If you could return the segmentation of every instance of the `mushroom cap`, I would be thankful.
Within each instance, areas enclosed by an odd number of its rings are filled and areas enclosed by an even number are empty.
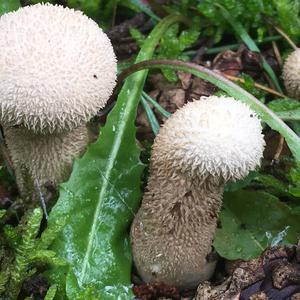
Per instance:
[[[297,49],[290,54],[286,60],[283,66],[283,72],[282,76],[284,81],[285,86],[289,96],[300,100],[300,49]]]
[[[191,177],[205,178],[210,175],[220,178],[221,181],[240,179],[247,175],[249,171],[254,170],[260,163],[263,153],[265,142],[263,138],[261,125],[260,121],[253,111],[245,104],[230,97],[223,97],[212,96],[208,97],[201,97],[199,101],[190,102],[181,109],[177,110],[166,122],[159,133],[153,146],[153,151],[152,162],[171,170],[175,169]]]
[[[93,20],[82,14],[82,12],[60,6],[47,4],[39,4],[28,6],[0,17],[0,122],[6,126],[21,125],[32,131],[42,133],[60,132],[72,129],[88,121],[100,109],[104,107],[115,85],[117,68],[115,55],[109,39]]]

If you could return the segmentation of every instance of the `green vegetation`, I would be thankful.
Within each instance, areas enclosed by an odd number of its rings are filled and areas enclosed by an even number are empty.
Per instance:
[[[169,86],[179,83],[178,71],[191,74],[207,81],[218,87],[220,91],[248,104],[260,117],[265,127],[265,133],[277,132],[284,138],[291,153],[287,151],[273,162],[264,160],[261,169],[250,174],[245,180],[228,184],[225,190],[224,203],[220,216],[220,225],[215,236],[214,247],[220,256],[229,260],[240,259],[248,260],[258,256],[269,246],[285,244],[295,244],[300,234],[300,164],[300,100],[284,97],[280,98],[258,88],[255,84],[257,79],[241,71],[238,75],[245,82],[237,85],[217,73],[190,62],[192,57],[189,53],[197,54],[201,44],[204,56],[208,48],[223,49],[228,45],[244,43],[249,51],[255,52],[260,58],[261,67],[259,80],[261,84],[278,93],[286,94],[280,75],[262,55],[266,49],[273,49],[269,41],[276,41],[281,53],[287,54],[292,50],[283,39],[273,38],[274,30],[271,23],[276,24],[295,42],[299,41],[300,35],[299,0],[252,0],[248,1],[228,0],[181,1],[180,5],[173,4],[156,6],[153,1],[129,0],[123,1],[113,0],[107,1],[99,0],[77,1],[69,0],[66,5],[83,11],[106,30],[133,17],[137,13],[144,12],[152,27],[145,30],[130,28],[127,38],[135,41],[138,51],[119,61],[119,69],[125,69],[124,82],[119,81],[116,93],[116,103],[108,115],[96,142],[91,144],[84,155],[76,160],[69,180],[61,185],[57,202],[52,208],[47,221],[43,219],[42,209],[23,208],[24,216],[19,220],[9,221],[14,213],[14,206],[0,210],[1,237],[0,242],[0,299],[17,299],[24,283],[38,273],[46,277],[50,286],[44,299],[132,299],[133,295],[131,282],[132,260],[128,229],[141,200],[150,148],[153,138],[159,131],[160,119],[169,117],[170,113],[152,96],[149,75],[161,73]],[[144,110],[154,136],[137,141],[136,119],[139,103]],[[10,190],[13,185],[12,175],[8,175],[6,161],[0,168],[0,185]],[[0,4],[0,15],[16,9],[20,6],[20,1],[2,0]],[[212,62],[215,57],[215,51],[208,51],[204,60]],[[141,163],[141,144],[147,145],[142,153],[145,159]],[[258,47],[257,41],[268,41]],[[47,1],[55,4],[59,1]],[[32,4],[40,2],[31,0]]]

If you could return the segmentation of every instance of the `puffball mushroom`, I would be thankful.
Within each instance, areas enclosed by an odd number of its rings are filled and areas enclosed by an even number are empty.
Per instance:
[[[300,74],[299,70],[300,66],[300,49],[296,49],[289,55],[285,62],[283,66],[283,78],[285,87],[289,96],[300,100]]]
[[[58,183],[68,178],[74,158],[83,153],[90,138],[86,123],[96,114],[98,110],[104,107],[115,85],[117,68],[115,55],[109,39],[97,24],[79,11],[49,4],[39,4],[25,7],[0,17],[0,121],[3,127],[7,146],[13,162],[20,191],[23,197],[36,195],[35,180],[43,187],[47,182]]]
[[[182,289],[196,287],[200,282],[210,278],[215,268],[215,262],[209,259],[218,216],[222,201],[222,194],[225,182],[243,178],[252,170],[259,166],[265,144],[262,133],[262,128],[259,120],[254,113],[247,105],[232,98],[212,96],[210,97],[201,97],[199,101],[191,102],[175,112],[166,122],[161,129],[154,142],[150,162],[150,172],[147,188],[142,201],[141,207],[135,217],[131,229],[131,240],[135,265],[139,274],[145,282],[153,282],[157,281],[176,286]]]

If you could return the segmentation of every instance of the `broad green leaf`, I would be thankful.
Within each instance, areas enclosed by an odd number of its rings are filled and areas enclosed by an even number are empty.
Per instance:
[[[16,10],[20,7],[20,1],[18,0],[1,0],[0,3],[0,16],[8,12]]]
[[[68,182],[61,185],[60,196],[49,217],[49,227],[61,218],[66,218],[66,224],[62,232],[53,244],[52,249],[68,262],[74,275],[67,276],[66,286],[69,290],[76,290],[75,282],[83,293],[86,288],[92,286],[92,290],[96,290],[101,299],[131,299],[131,269],[132,261],[128,233],[128,228],[133,217],[140,200],[140,179],[143,168],[139,158],[140,150],[136,144],[135,136],[136,132],[135,121],[137,108],[148,71],[141,71],[129,77],[121,90],[115,107],[109,115],[97,141],[89,147],[83,157],[75,161],[72,173]],[[145,42],[136,60],[138,62],[152,57],[155,48],[163,34],[170,25],[181,20],[181,16],[169,16],[160,22],[152,31]],[[60,280],[59,285],[64,284],[65,270],[56,269],[51,274]]]
[[[282,235],[282,243],[295,243],[300,233],[300,224],[299,222],[300,214],[293,211],[290,207],[283,203],[276,197],[267,193],[259,191],[248,191],[240,190],[240,191],[224,193],[223,209],[220,214],[220,222],[221,228],[217,229],[214,242],[214,246],[216,250],[221,256],[231,260],[238,259],[248,260],[258,256],[265,249],[270,245],[270,236],[277,237],[275,236]],[[286,236],[281,233],[286,232]]]

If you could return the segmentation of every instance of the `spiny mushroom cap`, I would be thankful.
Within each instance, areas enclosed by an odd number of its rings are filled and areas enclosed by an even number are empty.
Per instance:
[[[239,179],[247,175],[250,170],[254,170],[260,163],[263,153],[265,143],[261,132],[262,128],[259,120],[253,111],[245,104],[229,97],[222,97],[212,96],[210,97],[201,97],[199,101],[190,102],[181,109],[175,112],[172,117],[167,120],[157,137],[153,147],[152,162],[160,165],[171,170],[177,170],[191,176],[205,179],[208,175],[218,176],[220,180]]]
[[[97,24],[79,11],[47,4],[32,5],[4,15],[0,19],[0,122],[7,126],[21,125],[36,132],[46,133],[70,130],[84,123],[96,114],[98,110],[104,107],[115,85],[116,75],[116,58],[110,40]]]
[[[283,77],[285,86],[289,96],[295,98],[300,99],[300,49],[297,49],[290,54],[286,60],[283,67]]]

